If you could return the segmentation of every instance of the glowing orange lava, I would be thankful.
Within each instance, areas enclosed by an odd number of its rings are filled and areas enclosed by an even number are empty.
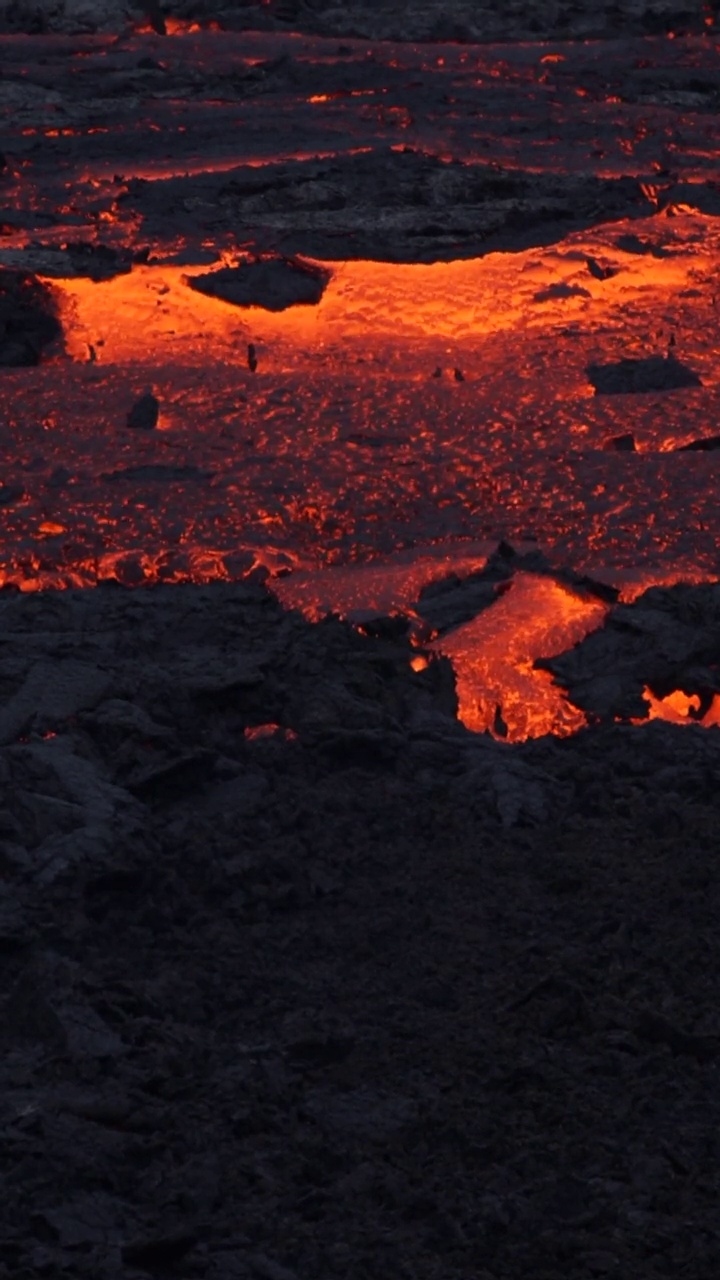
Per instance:
[[[720,696],[715,694],[711,705],[703,716],[696,715],[700,710],[701,703],[698,695],[688,695],[680,690],[674,691],[662,698],[657,698],[646,685],[643,690],[643,697],[648,705],[647,719],[661,719],[676,724],[686,725],[699,724],[705,727],[720,725]],[[644,723],[641,719],[633,723]]]
[[[66,74],[63,40],[49,39],[31,75],[16,38],[4,43],[6,194],[1,254],[4,266],[39,272],[57,301],[65,336],[36,368],[3,369],[0,387],[2,550],[0,584],[22,588],[236,579],[266,569],[280,601],[314,619],[334,611],[360,627],[401,611],[409,618],[411,668],[421,674],[437,654],[453,662],[462,719],[468,728],[512,741],[576,731],[586,720],[534,661],[562,652],[604,623],[606,604],[543,573],[518,572],[474,618],[438,635],[422,617],[423,588],[452,574],[459,580],[484,568],[501,538],[616,587],[627,603],[651,585],[706,581],[718,573],[720,470],[707,444],[720,417],[717,280],[720,276],[720,223],[715,215],[719,168],[711,92],[717,52],[705,41],[618,41],[610,57],[603,41],[490,46],[339,43],[297,33],[217,32],[218,24],[158,15],[110,44],[94,37],[73,44],[73,75],[96,76],[96,90],[60,101],[52,80]],[[307,231],[331,278],[319,303],[277,311],[233,305],[190,288],[191,276],[242,260],[242,252],[287,243]],[[423,257],[414,265],[362,260],[357,218],[366,219],[334,178],[352,158],[380,150],[401,167],[410,150],[441,184],[382,205],[384,256]],[[532,174],[565,180],[625,179],[629,200],[614,206],[650,216],[609,220],[519,251],[546,225],[530,226],[524,203]],[[587,366],[672,352],[696,372],[701,384],[665,394],[595,396]],[[645,689],[649,718],[719,725],[720,701],[674,691],[661,699]],[[69,247],[99,250],[122,250],[133,269],[99,283],[76,275]],[[643,66],[668,87],[698,79],[687,106],[646,99]],[[129,430],[128,411],[148,389],[160,400],[157,429]],[[291,197],[286,209],[259,169],[282,162]],[[290,728],[264,723],[244,730],[248,743],[295,736]],[[453,261],[429,261],[487,245],[516,248]],[[134,106],[128,111],[119,86],[131,75]],[[239,204],[232,203],[249,184],[255,207]],[[477,216],[463,198],[479,189]],[[171,199],[183,215],[167,221]]]
[[[570,704],[546,671],[534,670],[534,660],[552,656],[572,647],[604,622],[608,607],[599,600],[581,594],[549,578],[522,573],[514,577],[510,588],[488,609],[433,645],[434,649],[450,659],[455,670],[460,720],[475,732],[487,731],[513,742],[550,733],[565,737],[587,723],[584,714]]]
[[[660,258],[617,250],[615,228],[589,235],[577,233],[555,248],[506,254],[493,252],[480,259],[420,265],[393,264],[367,261],[328,261],[332,275],[325,293],[317,307],[296,307],[274,314],[255,308],[239,308],[188,289],[187,278],[208,268],[136,265],[130,273],[97,284],[83,278],[47,281],[57,291],[69,336],[68,351],[75,359],[84,359],[88,342],[95,346],[103,363],[221,363],[234,358],[238,343],[250,330],[260,334],[268,347],[285,361],[306,357],[309,347],[331,349],[339,359],[350,344],[365,347],[378,341],[411,364],[428,360],[426,343],[450,343],[455,352],[478,369],[473,355],[481,340],[508,332],[529,337],[581,323],[586,333],[601,332],[611,316],[633,318],[638,330],[673,299],[679,328],[683,323],[683,298],[701,276],[710,278],[720,263],[720,235],[712,218],[687,213],[675,219],[674,232],[682,230],[687,246]],[[698,370],[705,386],[720,382],[714,350],[699,359]],[[587,269],[588,258],[613,264],[605,277],[597,278]],[[217,265],[232,264],[232,256],[224,253]],[[635,222],[632,231],[638,235],[646,224]],[[646,230],[656,232],[650,219]]]

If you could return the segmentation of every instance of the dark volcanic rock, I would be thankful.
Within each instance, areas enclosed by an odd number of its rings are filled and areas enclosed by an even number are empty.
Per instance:
[[[25,491],[22,485],[15,483],[0,484],[0,506],[10,506],[21,500],[25,496]]]
[[[618,362],[606,364],[590,364],[585,372],[597,395],[609,394],[648,393],[702,385],[700,377],[671,354],[666,356],[654,356],[642,359],[623,359]]]
[[[273,257],[261,257],[246,261],[234,267],[226,267],[216,271],[186,278],[189,286],[199,292],[219,298],[238,306],[257,306],[276,313],[295,305],[310,305],[318,303],[330,278],[330,272],[297,258]]]
[[[696,0],[578,0],[572,5],[539,4],[534,0],[520,0],[510,6],[497,4],[497,0],[356,0],[341,4],[334,0],[170,0],[136,3],[125,0],[11,0],[0,8],[0,31],[36,33],[47,31],[81,32],[121,30],[143,16],[158,36],[168,29],[167,19],[175,15],[204,24],[214,20],[227,30],[300,30],[330,37],[356,37],[370,41],[376,39],[455,42],[606,37],[692,32],[702,33],[705,7]]]
[[[574,229],[596,224],[598,207],[606,218],[645,215],[653,208],[636,178],[602,179],[591,176],[528,173],[490,164],[447,161],[411,148],[375,147],[360,154],[239,167],[228,172],[175,177],[157,181],[131,180],[118,202],[121,210],[143,218],[143,235],[152,240],[178,233],[199,240],[204,208],[213,204],[215,228],[243,229],[243,236],[287,253],[323,259],[362,258],[396,262],[432,262],[550,243]],[[234,293],[234,277],[225,270],[189,280],[213,280]],[[261,306],[268,282],[249,298]],[[238,298],[221,292],[232,301],[249,302],[243,290]],[[269,283],[273,295],[275,275]]]
[[[605,450],[611,452],[636,452],[637,450],[635,439],[633,433],[624,433],[624,434],[612,437],[607,440],[604,445]]]
[[[33,366],[39,363],[43,349],[60,338],[62,331],[49,290],[35,277],[24,272],[0,269],[0,367]]]
[[[127,416],[127,426],[134,429],[151,430],[157,426],[159,414],[159,400],[149,391],[141,396],[133,405]]]
[[[204,471],[193,465],[143,464],[122,468],[101,475],[101,479],[107,482],[127,481],[135,483],[148,481],[159,482],[203,481],[209,479],[213,473]]]
[[[124,253],[109,246],[80,241],[66,243],[65,250],[75,276],[88,278],[94,281],[111,279],[120,274],[128,274],[132,267],[132,259],[130,253]]]
[[[643,1275],[648,1230],[661,1239],[652,1277],[677,1277],[689,1255],[693,1280],[713,1275],[718,1248],[716,1176],[691,1182],[692,1224],[677,1224],[678,1185],[707,1159],[708,1134],[720,1125],[716,1082],[719,879],[713,869],[720,735],[658,723],[637,729],[615,724],[514,749],[463,729],[448,713],[440,662],[415,674],[407,635],[391,629],[369,638],[334,617],[314,626],[288,612],[257,582],[136,591],[73,591],[0,598],[4,731],[0,738],[0,846],[4,906],[0,920],[0,1120],[10,1169],[0,1204],[1,1263],[9,1277],[69,1275],[80,1280],[146,1275],[279,1280],[393,1275],[404,1269],[420,1280],[478,1280],[478,1255],[507,1280],[562,1273],[569,1249],[578,1275]],[[693,617],[706,634],[720,608],[711,593],[689,589],[650,602],[670,621],[663,647],[690,653]],[[520,559],[505,545],[494,560],[498,579]]]

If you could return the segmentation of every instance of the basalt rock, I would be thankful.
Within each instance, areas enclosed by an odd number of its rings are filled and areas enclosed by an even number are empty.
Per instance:
[[[188,277],[187,283],[194,290],[239,306],[256,306],[272,312],[283,311],[295,305],[314,305],[319,302],[330,277],[330,272],[298,258],[264,257],[245,261],[234,267],[226,267],[216,271]]]
[[[0,367],[34,366],[39,363],[44,349],[61,338],[62,331],[49,290],[36,277],[21,271],[0,269]]]

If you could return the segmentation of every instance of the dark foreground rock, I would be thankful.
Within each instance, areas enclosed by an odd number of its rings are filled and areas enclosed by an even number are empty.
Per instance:
[[[314,627],[280,609],[262,584],[14,596],[2,599],[1,709],[0,1108],[4,1131],[0,1274],[24,1279],[63,1274],[97,1280],[170,1274],[214,1280],[429,1277],[710,1277],[720,1261],[717,1215],[718,879],[714,863],[720,747],[716,732],[658,724],[635,730],[613,724],[564,741],[538,741],[518,750],[468,733],[453,719],[453,689],[444,663],[415,674],[399,627],[365,638],[334,618]]]

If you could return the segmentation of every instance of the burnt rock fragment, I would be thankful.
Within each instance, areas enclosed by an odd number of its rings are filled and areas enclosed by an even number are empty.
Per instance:
[[[257,306],[277,313],[295,305],[315,305],[320,301],[331,274],[314,264],[297,257],[269,257],[263,256],[245,261],[233,267],[226,267],[219,270],[188,278],[187,283],[193,289],[209,296],[216,297],[238,306]]]
[[[159,400],[149,391],[141,396],[132,407],[127,416],[127,426],[134,429],[151,430],[157,426],[159,414]]]
[[[634,234],[626,234],[618,237],[615,242],[616,247],[627,253],[642,255],[650,255],[657,258],[667,257],[669,251],[663,246],[641,238]]]
[[[654,356],[638,359],[625,358],[617,362],[605,364],[589,364],[585,372],[596,394],[610,394],[647,393],[702,385],[700,378],[695,372],[672,355]]]
[[[62,330],[56,315],[52,296],[47,288],[33,275],[21,271],[0,269],[0,367],[36,366],[39,362],[43,349],[61,336]]]
[[[596,279],[600,281],[604,281],[612,277],[617,273],[615,268],[601,265],[597,260],[590,256],[585,259],[588,272]]]

